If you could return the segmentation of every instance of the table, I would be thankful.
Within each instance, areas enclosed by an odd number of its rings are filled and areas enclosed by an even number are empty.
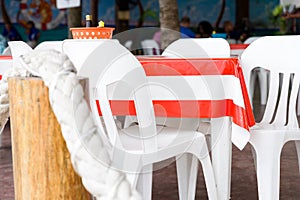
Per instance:
[[[1,80],[4,73],[11,67],[12,67],[12,56],[6,56],[0,55],[0,80]]]
[[[233,56],[240,56],[245,49],[250,45],[248,44],[230,44],[230,55]]]
[[[249,137],[249,127],[255,124],[254,119],[242,70],[240,66],[237,58],[193,59],[178,59],[159,57],[138,57],[148,77],[149,82],[158,82],[172,89],[177,88],[180,83],[193,88],[193,93],[182,97],[184,99],[175,99],[164,92],[161,88],[150,86],[154,105],[159,105],[165,109],[161,110],[154,107],[156,116],[195,118],[217,118],[227,116],[232,117],[233,126],[232,135],[232,141],[237,147],[241,149],[247,144]],[[135,115],[133,100],[118,100],[111,101],[112,109],[114,115]],[[193,104],[205,109],[196,110],[184,105],[191,105]],[[223,91],[212,93],[218,89],[216,86],[221,86]],[[98,103],[98,112],[101,113],[100,107]],[[217,85],[216,81],[225,86]]]
[[[255,123],[242,71],[237,58],[231,58],[209,59],[204,58],[182,59],[170,58],[155,56],[157,57],[137,57],[146,72],[150,87],[156,116],[178,117],[191,118],[211,118],[212,129],[211,134],[213,147],[212,148],[212,160],[215,173],[219,199],[229,199],[230,193],[231,159],[231,140],[240,150],[246,145],[249,139],[249,128]],[[135,115],[135,112],[133,100],[123,99],[116,98],[110,100],[112,111],[114,115]],[[100,108],[98,103],[98,110],[101,114]],[[175,96],[171,93],[177,92]],[[157,85],[164,86],[159,88]],[[192,92],[185,92],[189,90]],[[195,109],[196,107],[201,109]],[[165,91],[168,90],[172,92]]]

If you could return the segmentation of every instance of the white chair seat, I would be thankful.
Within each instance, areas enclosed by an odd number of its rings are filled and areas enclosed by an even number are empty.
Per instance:
[[[158,131],[157,130],[158,134],[152,137],[147,138],[149,139],[143,139],[146,141],[153,140],[157,141],[157,145],[158,151],[162,151],[168,147],[168,148],[180,145],[184,143],[190,143],[197,139],[205,140],[205,138],[203,134],[199,132],[186,130],[179,130],[175,128],[172,128],[163,126],[159,126],[157,127]],[[126,150],[134,151],[139,152],[137,151],[141,151],[142,154],[143,148],[144,148],[139,135],[139,127],[137,126],[132,126],[125,129],[120,130],[120,137],[122,144]]]

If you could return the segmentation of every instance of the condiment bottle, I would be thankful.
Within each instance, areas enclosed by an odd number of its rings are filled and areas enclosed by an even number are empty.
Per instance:
[[[90,15],[86,15],[86,27],[91,27],[92,25],[92,16]]]

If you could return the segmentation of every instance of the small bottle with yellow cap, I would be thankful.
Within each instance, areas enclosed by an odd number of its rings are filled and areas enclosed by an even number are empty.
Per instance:
[[[91,27],[92,25],[92,15],[86,15],[86,27]]]

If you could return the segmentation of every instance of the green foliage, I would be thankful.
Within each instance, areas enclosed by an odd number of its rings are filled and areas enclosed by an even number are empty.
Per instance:
[[[142,15],[143,20],[144,20],[149,17],[157,21],[158,23],[159,19],[159,18],[156,12],[149,9],[146,9],[144,12],[143,17]]]
[[[273,17],[280,17],[283,13],[283,7],[280,5],[279,5],[275,7],[272,12]]]
[[[282,5],[277,5],[272,11],[270,15],[270,20],[273,24],[274,26],[279,28],[281,33],[283,33],[283,34],[287,32],[286,28],[287,26],[287,22],[285,18],[283,16],[284,12],[283,14],[283,9]]]

